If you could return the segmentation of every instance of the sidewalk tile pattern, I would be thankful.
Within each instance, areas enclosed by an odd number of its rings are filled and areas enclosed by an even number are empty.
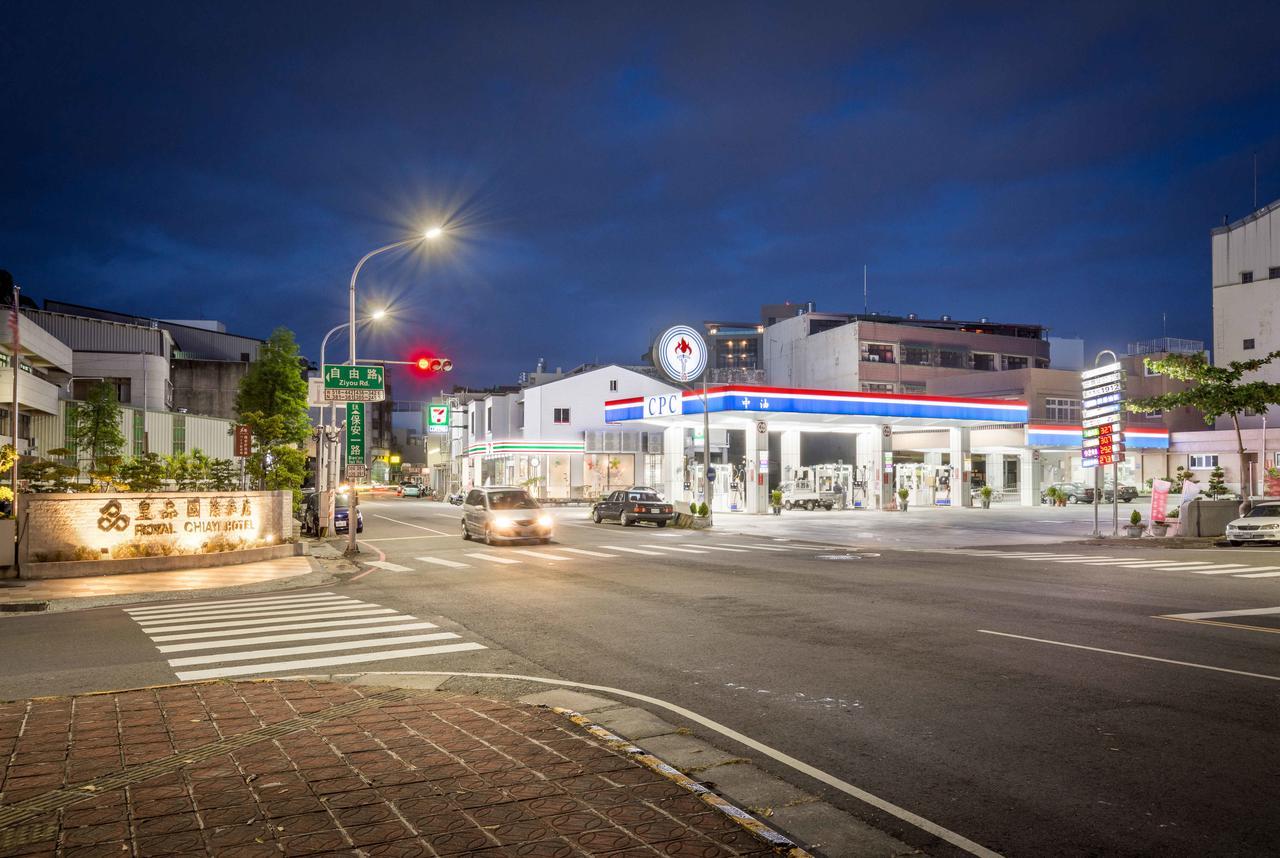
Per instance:
[[[379,856],[694,856],[698,858],[769,853],[768,846],[670,781],[611,750],[565,718],[548,710],[469,696],[410,690],[394,692],[304,681],[221,681],[108,694],[0,703],[0,856],[279,856],[330,855]]]
[[[247,585],[307,574],[313,570],[307,557],[288,557],[274,560],[227,566],[166,572],[137,573],[71,578],[7,582],[11,585],[0,589],[0,602],[7,603],[74,598],[97,597],[150,592],[175,592]]]

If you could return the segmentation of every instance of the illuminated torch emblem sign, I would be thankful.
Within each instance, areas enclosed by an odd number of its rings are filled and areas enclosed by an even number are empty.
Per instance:
[[[708,351],[705,342],[699,334],[689,326],[677,325],[663,332],[655,341],[653,354],[655,362],[669,378],[681,383],[688,383],[700,377],[707,367]]]

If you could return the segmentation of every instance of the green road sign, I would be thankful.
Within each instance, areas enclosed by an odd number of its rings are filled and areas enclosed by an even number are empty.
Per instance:
[[[442,433],[447,431],[450,425],[450,405],[446,403],[430,403],[427,407],[427,431],[431,433]]]
[[[347,439],[347,464],[363,465],[365,461],[365,441],[364,404],[359,402],[348,402],[346,427]]]
[[[384,378],[384,368],[380,366],[364,366],[324,365],[323,377],[325,389],[381,391],[385,389]]]

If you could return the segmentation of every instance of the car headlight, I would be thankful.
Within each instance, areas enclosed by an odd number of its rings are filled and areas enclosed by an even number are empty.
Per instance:
[[[549,514],[542,514],[537,518],[537,523],[540,527],[549,528],[554,524],[554,518]]]
[[[507,516],[494,516],[492,523],[495,528],[502,529],[510,528],[513,524],[513,520]]]

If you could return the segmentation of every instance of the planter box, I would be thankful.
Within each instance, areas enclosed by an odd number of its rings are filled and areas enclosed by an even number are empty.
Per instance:
[[[712,521],[711,517],[701,517],[692,515],[687,513],[677,512],[671,526],[686,529],[709,529],[712,525]]]
[[[178,555],[112,560],[62,561],[24,564],[21,569],[22,579],[35,580],[197,569],[243,564],[306,554],[304,543],[294,543],[244,550],[192,555]]]
[[[1225,534],[1225,525],[1239,516],[1239,501],[1222,501],[1195,500],[1180,508],[1181,512],[1179,516],[1181,535],[1195,537],[1221,536]]]
[[[12,567],[14,563],[14,540],[16,523],[14,519],[0,519],[0,567]]]

